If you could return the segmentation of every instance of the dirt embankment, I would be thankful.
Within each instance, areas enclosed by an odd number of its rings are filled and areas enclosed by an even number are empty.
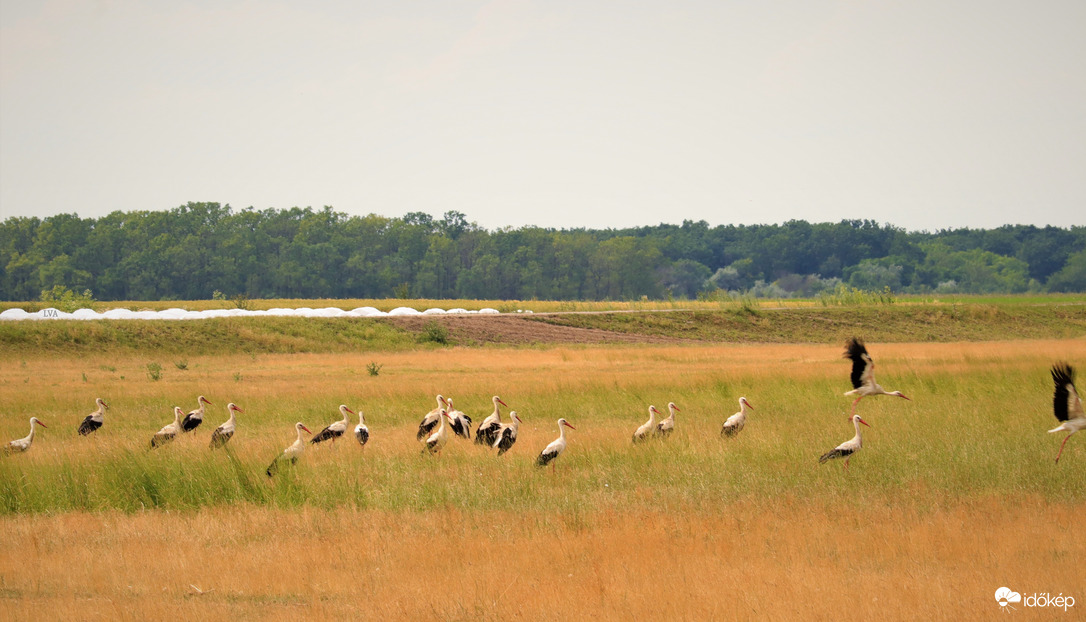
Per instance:
[[[414,332],[422,333],[431,322],[446,329],[450,341],[461,344],[506,343],[511,344],[556,344],[663,343],[678,343],[686,340],[670,337],[557,325],[535,320],[528,316],[504,315],[483,315],[422,316],[412,316],[389,318],[384,320],[397,327]]]

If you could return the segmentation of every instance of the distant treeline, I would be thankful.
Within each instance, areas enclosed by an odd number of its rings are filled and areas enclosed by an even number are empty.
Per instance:
[[[437,219],[418,211],[401,217],[351,216],[330,209],[235,209],[215,203],[191,203],[168,211],[115,212],[101,218],[81,218],[71,213],[44,218],[9,218],[0,225],[0,261],[4,266],[0,299],[33,301],[57,284],[102,300],[209,299],[216,292],[225,297],[276,298],[438,298],[593,300],[707,296],[727,292],[774,297],[809,296],[844,286],[901,293],[1086,292],[1086,227],[1004,226],[993,230],[963,229],[917,233],[863,219],[814,224],[797,220],[778,225],[710,225],[703,221],[625,229],[550,229],[531,227],[485,230],[454,210]]]

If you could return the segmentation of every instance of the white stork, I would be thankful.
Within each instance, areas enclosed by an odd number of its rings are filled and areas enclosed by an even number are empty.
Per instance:
[[[181,423],[181,430],[186,433],[194,430],[202,423],[205,410],[205,405],[213,404],[201,394],[198,398],[198,408],[186,414]]]
[[[466,439],[471,439],[470,430],[472,423],[472,419],[463,412],[455,409],[451,398],[447,398],[446,402],[448,406],[447,414],[451,422],[451,428],[453,433]]]
[[[360,446],[364,447],[368,441],[370,436],[369,430],[365,423],[363,411],[360,409],[357,413],[359,417],[359,423],[355,426],[354,431],[355,438],[359,442]]]
[[[300,422],[295,424],[297,435],[296,440],[279,455],[273,461],[266,470],[266,474],[270,479],[278,470],[278,465],[281,460],[289,460],[292,466],[297,463],[298,458],[305,448],[305,443],[302,437],[302,430],[309,434],[310,430]]]
[[[747,408],[753,409],[753,407],[745,397],[739,397],[740,411],[732,415],[726,420],[722,426],[720,434],[723,436],[734,437],[744,428],[747,414]]]
[[[334,441],[345,434],[349,424],[349,415],[356,414],[347,405],[339,405],[339,411],[342,416],[342,420],[334,422],[323,429],[311,438],[310,443],[314,444],[325,441],[330,440]]]
[[[536,465],[541,468],[551,463],[553,474],[555,467],[554,461],[562,454],[568,444],[565,437],[564,427],[576,429],[563,418],[561,418],[557,421],[559,432],[559,438],[553,441],[547,445],[537,458]]]
[[[492,414],[486,417],[481,423],[476,431],[475,442],[476,444],[493,446],[497,439],[497,436],[503,426],[501,419],[499,405],[508,407],[500,397],[495,395],[492,399],[494,409]]]
[[[9,454],[25,452],[31,447],[35,434],[35,427],[39,425],[48,428],[45,424],[35,417],[31,417],[29,421],[30,423],[30,432],[27,436],[20,439],[13,440],[8,443],[5,448],[5,453]]]
[[[1078,395],[1074,383],[1074,370],[1068,363],[1058,363],[1052,367],[1051,373],[1055,387],[1053,402],[1055,417],[1061,422],[1059,426],[1049,431],[1049,433],[1068,432],[1060,447],[1056,460],[1057,465],[1061,456],[1066,443],[1072,435],[1081,430],[1086,429],[1086,416],[1081,399]]]
[[[637,443],[647,439],[656,432],[656,426],[655,415],[660,414],[654,405],[649,405],[649,420],[637,428],[632,437],[632,442]]]
[[[845,393],[846,396],[857,395],[852,405],[852,414],[854,414],[856,406],[864,397],[876,395],[890,395],[912,401],[899,391],[888,392],[875,382],[873,373],[874,363],[861,339],[853,337],[848,340],[844,357],[852,360],[851,381],[854,389]]]
[[[227,405],[229,416],[227,421],[215,429],[212,434],[209,447],[213,449],[224,447],[228,441],[232,438],[236,428],[236,421],[235,412],[245,412],[232,402]]]
[[[426,439],[424,451],[432,455],[437,454],[445,446],[448,441],[450,433],[450,427],[445,421],[451,418],[446,410],[442,409],[439,415],[438,429]]]
[[[181,430],[183,411],[179,406],[174,406],[174,421],[162,427],[151,439],[151,447],[152,449],[174,440],[174,439]]]
[[[438,425],[441,418],[441,411],[447,408],[446,398],[439,394],[436,397],[437,403],[437,407],[426,414],[420,423],[415,440],[421,441],[427,438],[431,434],[434,427]]]
[[[830,451],[822,455],[819,460],[820,464],[832,459],[844,457],[845,461],[844,469],[847,471],[850,458],[852,455],[861,449],[862,443],[860,424],[870,427],[868,423],[862,419],[859,415],[852,415],[851,418],[855,428],[855,436],[851,439],[842,443]]]
[[[85,417],[78,429],[79,435],[88,435],[97,430],[104,424],[104,413],[108,406],[101,398],[96,398],[97,409]]]
[[[675,423],[675,413],[681,411],[674,402],[669,402],[667,406],[669,411],[669,416],[665,419],[657,424],[656,428],[656,432],[658,435],[666,438],[674,431]]]
[[[492,446],[499,449],[497,455],[500,456],[510,449],[516,442],[519,426],[522,421],[516,411],[509,411],[510,423],[506,424],[502,424],[500,429],[495,436],[495,440]]]

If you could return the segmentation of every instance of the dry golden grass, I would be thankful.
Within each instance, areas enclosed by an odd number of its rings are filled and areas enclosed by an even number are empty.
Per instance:
[[[507,512],[466,514],[451,510],[412,514],[310,510],[283,512],[260,508],[217,509],[182,515],[155,513],[5,518],[0,523],[0,549],[15,553],[0,557],[0,617],[34,619],[281,619],[286,617],[444,620],[679,619],[986,619],[998,614],[993,592],[1004,585],[1025,593],[1046,592],[1086,597],[1085,541],[1071,535],[1082,516],[1082,505],[1039,504],[1030,499],[980,501],[946,509],[883,506],[847,509],[783,500],[735,503],[721,512],[601,512],[578,517],[541,513],[526,516]]]

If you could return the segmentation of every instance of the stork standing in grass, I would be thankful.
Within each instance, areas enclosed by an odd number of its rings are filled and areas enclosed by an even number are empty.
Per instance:
[[[314,444],[330,440],[334,441],[344,435],[349,425],[349,415],[356,414],[345,405],[339,405],[339,411],[342,417],[342,420],[334,422],[323,429],[311,438],[310,443]]]
[[[509,407],[501,400],[500,396],[492,396],[493,412],[482,421],[476,431],[475,442],[477,444],[493,446],[502,427],[499,405]]]
[[[1086,429],[1086,416],[1081,399],[1078,395],[1074,383],[1074,370],[1068,363],[1057,363],[1051,370],[1055,388],[1053,401],[1055,417],[1062,423],[1049,433],[1068,432],[1060,447],[1056,460],[1057,465],[1066,444],[1072,435],[1081,430]]]
[[[861,339],[853,337],[848,340],[844,357],[852,361],[851,381],[854,389],[845,393],[846,396],[857,395],[852,405],[851,413],[855,414],[856,405],[865,397],[876,395],[889,395],[912,401],[899,391],[887,391],[875,382],[873,373],[874,363]]]
[[[37,425],[47,429],[47,426],[34,416],[29,419],[30,427],[30,433],[25,437],[11,441],[7,444],[4,451],[8,454],[25,452],[31,447],[35,434],[35,429]]]
[[[451,422],[451,428],[453,433],[466,439],[471,439],[470,430],[472,423],[472,419],[463,412],[455,409],[453,405],[453,400],[449,397],[446,401],[448,406],[447,415]]]
[[[96,398],[97,409],[85,417],[78,429],[78,433],[85,436],[94,432],[100,428],[104,422],[104,414],[108,406],[101,398]]]
[[[740,411],[730,416],[723,424],[720,432],[722,436],[735,437],[745,426],[748,407],[753,411],[753,407],[745,397],[740,397],[739,400]]]
[[[186,414],[181,423],[181,431],[188,432],[195,430],[203,421],[203,417],[205,412],[205,405],[213,404],[201,394],[198,398],[198,408]]]
[[[245,412],[233,403],[229,403],[227,406],[229,417],[227,421],[215,429],[212,434],[209,447],[213,449],[224,447],[234,434],[236,427],[236,421],[235,412]]]
[[[652,434],[656,433],[656,426],[655,415],[660,414],[654,405],[649,405],[649,420],[637,428],[637,430],[633,433],[632,440],[635,443],[641,442],[648,439]]]
[[[450,434],[450,427],[447,423],[447,420],[451,419],[447,411],[443,409],[439,413],[438,429],[426,439],[424,452],[427,452],[432,455],[438,454],[448,441]]]
[[[665,419],[657,424],[656,431],[659,436],[666,438],[674,431],[675,425],[675,413],[681,411],[674,402],[669,402],[667,406],[669,411],[669,416]]]
[[[555,460],[566,450],[567,442],[565,436],[564,427],[576,429],[563,418],[558,419],[559,438],[548,444],[538,457],[536,463],[537,467],[543,467],[551,463],[553,473],[555,469]]]
[[[441,417],[441,411],[448,408],[446,398],[439,394],[436,397],[437,403],[437,407],[426,414],[420,423],[415,440],[421,441],[427,438],[432,432],[435,426],[439,424]]]
[[[279,463],[284,460],[289,460],[291,465],[296,464],[299,457],[305,449],[305,443],[302,436],[303,431],[309,434],[310,430],[300,422],[295,424],[297,435],[297,439],[278,456],[273,461],[266,470],[266,474],[270,478],[278,471]]]
[[[516,441],[519,427],[521,420],[516,411],[509,411],[510,423],[502,425],[495,437],[493,447],[498,448],[498,456],[500,456],[510,449]]]
[[[179,406],[174,406],[174,421],[164,426],[152,437],[150,445],[152,449],[163,445],[174,440],[181,431],[183,411]]]
[[[845,457],[844,469],[847,471],[850,457],[861,449],[862,443],[860,424],[870,427],[859,415],[852,415],[851,418],[855,428],[855,434],[853,438],[840,444],[832,450],[822,455],[819,460],[820,464],[832,459]]]
[[[368,441],[370,436],[369,430],[365,423],[362,409],[358,410],[359,422],[354,429],[354,435],[360,446],[364,447]]]

